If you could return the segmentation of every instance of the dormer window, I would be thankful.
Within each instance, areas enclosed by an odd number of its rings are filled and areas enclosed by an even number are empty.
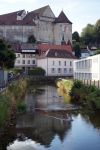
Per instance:
[[[23,20],[23,19],[26,15],[26,14],[25,10],[24,10],[17,12],[17,20]]]

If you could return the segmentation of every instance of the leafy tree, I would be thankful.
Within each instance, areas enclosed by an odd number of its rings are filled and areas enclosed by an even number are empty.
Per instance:
[[[95,29],[95,33],[96,43],[99,44],[100,44],[100,19],[98,20],[97,21],[94,28]]]
[[[76,30],[72,35],[72,40],[78,42],[80,41],[80,37],[78,32]]]
[[[35,39],[34,35],[30,35],[28,39],[28,43],[34,43],[32,44],[36,43],[36,39]]]
[[[0,39],[0,67],[3,68],[9,68],[7,69],[15,67],[14,66],[15,59],[16,57],[14,52],[13,51],[12,49],[11,51],[10,47],[9,49],[7,44],[4,40]]]
[[[75,52],[75,56],[79,58],[81,57],[81,52],[79,44],[75,44],[73,47],[73,49]]]
[[[95,35],[94,37],[95,33],[94,35],[95,31],[94,33],[95,29],[94,31],[94,25],[88,24],[82,31],[81,35],[83,42],[87,45],[92,45],[90,44],[95,43]]]

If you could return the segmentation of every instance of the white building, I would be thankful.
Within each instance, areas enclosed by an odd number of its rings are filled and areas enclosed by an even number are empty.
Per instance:
[[[76,58],[75,57],[72,53],[67,51],[68,50],[61,49],[63,50],[55,49],[48,49],[48,51],[42,55],[37,58],[37,65],[38,67],[42,67],[46,72],[46,76],[73,76],[73,62]]]
[[[37,66],[36,55],[38,50],[35,48],[34,47],[32,44],[27,43],[23,43],[21,44],[13,44],[12,47],[15,51],[16,57],[15,64],[15,68],[22,69],[26,71],[28,71],[28,70],[33,68]]]
[[[95,80],[100,80],[100,54],[98,55],[91,56],[83,59],[82,59],[74,61],[74,77],[75,79],[84,80],[82,79],[89,80],[93,80],[97,81]]]
[[[34,35],[35,38],[37,42],[42,43],[48,43],[57,44],[61,44],[62,38],[63,36],[66,43],[67,43],[69,39],[72,44],[72,25],[71,21],[67,18],[63,11],[62,10],[58,17],[55,17],[55,16],[49,5],[48,5],[46,6],[30,12],[26,12],[25,10],[22,10],[6,14],[0,15],[0,37],[3,38],[4,38],[12,42],[13,41],[27,42],[29,37],[29,36]]]

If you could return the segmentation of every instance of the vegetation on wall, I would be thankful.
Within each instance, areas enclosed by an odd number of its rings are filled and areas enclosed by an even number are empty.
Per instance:
[[[30,35],[28,38],[28,43],[34,43],[32,44],[36,43],[36,37],[35,39],[34,35]]]
[[[40,67],[36,67],[36,68],[31,69],[28,71],[28,75],[37,76],[44,76],[45,74],[45,70],[44,69]]]

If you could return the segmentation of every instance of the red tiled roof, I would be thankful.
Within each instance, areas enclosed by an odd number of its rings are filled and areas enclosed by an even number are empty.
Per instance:
[[[58,45],[44,44],[38,44],[37,46],[40,51],[40,53],[46,52],[48,49],[52,49],[63,50],[67,50],[67,51],[72,53],[72,46],[70,45]]]
[[[69,51],[62,49],[64,50],[54,49],[49,49],[46,55],[46,57],[53,58],[67,58],[76,59],[76,58],[71,52],[67,52]]]
[[[54,23],[68,23],[72,24],[72,22],[68,19],[63,11],[61,11],[60,15],[55,19]]]

